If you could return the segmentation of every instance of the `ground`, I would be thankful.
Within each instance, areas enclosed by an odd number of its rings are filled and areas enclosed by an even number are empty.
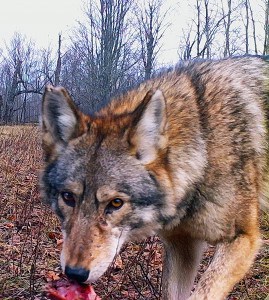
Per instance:
[[[10,300],[23,299],[46,299],[43,290],[46,283],[61,276],[59,264],[59,257],[62,241],[59,223],[50,210],[41,203],[38,186],[38,178],[42,163],[42,153],[40,143],[39,130],[37,126],[1,126],[0,131],[0,197],[1,201],[0,218],[0,299]],[[115,260],[113,265],[99,281],[93,285],[97,293],[102,299],[161,299],[162,244],[156,236],[140,243],[130,243],[125,246],[121,253]],[[269,298],[269,215],[261,212],[261,226],[263,237],[263,246],[252,268],[243,280],[238,283],[228,298],[230,300],[243,299],[249,299],[253,300]],[[208,265],[214,251],[214,247],[209,247],[205,254],[200,267],[198,278]]]

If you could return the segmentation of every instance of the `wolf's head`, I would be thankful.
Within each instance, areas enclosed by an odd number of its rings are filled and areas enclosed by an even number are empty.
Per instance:
[[[82,282],[89,282],[98,279],[105,271],[124,242],[131,239],[144,237],[155,233],[160,229],[162,216],[164,209],[164,185],[169,185],[165,159],[166,143],[165,135],[166,119],[166,109],[163,94],[159,90],[147,92],[132,110],[125,106],[113,113],[113,106],[94,117],[86,116],[78,110],[65,89],[61,88],[47,87],[43,98],[42,115],[43,145],[46,163],[41,180],[41,188],[45,201],[49,204],[59,217],[62,223],[64,239],[61,261],[63,269],[70,277]]]

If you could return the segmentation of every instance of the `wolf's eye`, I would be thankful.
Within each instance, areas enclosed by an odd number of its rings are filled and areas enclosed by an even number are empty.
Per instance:
[[[75,199],[74,194],[70,192],[65,192],[67,191],[63,192],[62,191],[61,196],[66,205],[70,206],[71,207],[75,207],[76,202]]]
[[[107,206],[105,210],[105,213],[108,214],[112,213],[115,209],[116,210],[120,209],[123,205],[124,204],[123,200],[119,199],[120,198],[116,198],[111,201],[110,202]]]
[[[123,201],[121,199],[117,198],[115,199],[114,199],[109,203],[115,208],[119,208],[123,205]]]

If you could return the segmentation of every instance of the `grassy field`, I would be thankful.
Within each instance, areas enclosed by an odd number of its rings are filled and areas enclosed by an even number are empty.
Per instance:
[[[0,128],[0,198],[1,202],[0,217],[0,299],[46,299],[43,290],[45,284],[49,281],[60,277],[59,257],[62,241],[59,224],[57,220],[47,207],[43,206],[40,200],[38,188],[38,178],[42,163],[42,155],[38,127],[32,126],[6,126]],[[103,299],[161,299],[162,245],[158,238],[154,237],[140,243],[130,243],[126,245],[120,255],[115,259],[114,263],[106,273],[94,286],[97,293]],[[269,293],[269,216],[261,213],[261,222],[264,244],[252,268],[248,274],[234,289],[228,299],[233,300],[239,299],[264,300]],[[212,257],[214,248],[210,247],[206,252],[200,267],[199,274],[205,270]]]

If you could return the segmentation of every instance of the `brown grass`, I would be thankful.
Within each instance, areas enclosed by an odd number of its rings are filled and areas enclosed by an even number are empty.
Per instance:
[[[41,204],[38,189],[38,176],[42,163],[42,153],[40,145],[38,127],[33,126],[0,127],[0,197],[1,201],[0,228],[0,299],[46,299],[43,293],[43,287],[47,281],[54,279],[60,274],[59,259],[61,244],[61,237],[59,223],[50,210]],[[158,238],[154,237],[140,243],[129,243],[115,260],[114,264],[99,281],[95,283],[95,291],[104,299],[160,299],[161,295],[162,245]],[[253,300],[264,299],[268,293],[269,279],[269,251],[268,247],[269,233],[269,215],[263,214],[261,220],[261,226],[263,231],[265,243],[248,275],[237,285],[229,297],[230,300],[241,299],[249,299]],[[213,250],[211,246],[204,256],[199,273],[205,270],[212,257]]]

